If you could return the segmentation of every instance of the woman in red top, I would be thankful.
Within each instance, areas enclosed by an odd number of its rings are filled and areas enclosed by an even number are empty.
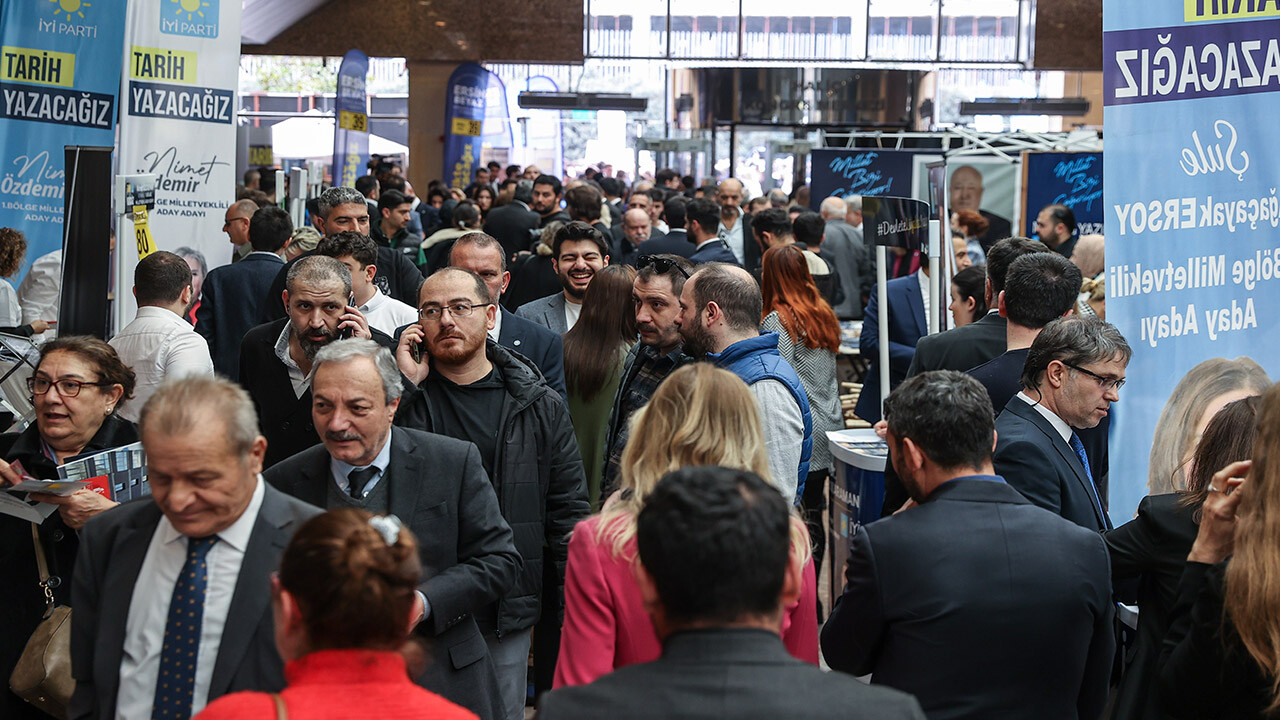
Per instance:
[[[758,406],[750,390],[737,376],[704,362],[677,369],[661,383],[648,404],[633,416],[631,435],[621,460],[620,489],[606,501],[601,513],[580,522],[571,535],[565,581],[565,615],[554,687],[585,684],[622,666],[656,660],[662,650],[633,575],[636,561],[636,517],[646,497],[664,474],[685,466],[717,465],[753,471],[767,480],[770,476]],[[805,561],[802,592],[798,602],[786,609],[780,633],[789,652],[798,659],[818,664],[818,630],[816,612],[816,579],[805,526],[798,516],[792,522],[793,551]]]
[[[285,662],[286,689],[280,695],[245,691],[225,696],[208,705],[196,720],[268,720],[272,718],[311,720],[377,718],[456,720],[477,720],[472,713],[417,685],[410,678],[402,650],[424,609],[416,590],[422,576],[416,541],[394,516],[374,516],[363,510],[340,508],[312,518],[299,529],[282,556],[279,574],[272,581],[277,646]]]

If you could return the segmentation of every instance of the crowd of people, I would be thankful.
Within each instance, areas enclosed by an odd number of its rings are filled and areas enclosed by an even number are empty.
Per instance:
[[[1252,361],[1209,360],[1180,384],[1151,454],[1151,491],[1133,520],[1113,528],[1108,503],[1107,428],[1133,349],[1103,317],[1101,238],[1077,237],[1070,209],[1051,205],[1038,215],[1039,238],[993,237],[986,217],[966,210],[952,216],[951,330],[928,335],[929,265],[915,253],[895,250],[881,308],[858,196],[824,198],[811,211],[806,190],[747,199],[738,180],[700,186],[668,169],[632,185],[594,171],[566,183],[535,168],[488,166],[463,190],[432,184],[421,201],[393,164],[308,201],[308,227],[296,228],[254,171],[224,215],[230,262],[212,269],[191,249],[147,254],[134,270],[138,316],[110,339],[63,336],[44,341],[28,385],[35,417],[24,430],[0,436],[0,483],[56,477],[59,464],[91,452],[142,443],[151,495],[121,504],[90,490],[28,497],[55,511],[38,525],[1,514],[0,672],[24,665],[56,608],[69,608],[70,685],[18,686],[0,696],[3,718],[470,718],[577,717],[1142,718],[1266,717],[1280,706],[1280,561],[1275,517],[1280,501],[1280,393]],[[845,322],[860,321],[859,350],[869,365],[853,415],[873,425],[888,446],[883,519],[853,529],[843,585],[829,609],[819,599],[818,574],[829,554],[826,503],[835,467],[826,432],[846,427],[838,361]],[[0,295],[1,330],[34,337],[52,330],[46,318],[28,318],[12,288]],[[20,232],[0,229],[0,273],[13,273],[26,251]],[[878,328],[888,324],[891,393],[881,404]]]

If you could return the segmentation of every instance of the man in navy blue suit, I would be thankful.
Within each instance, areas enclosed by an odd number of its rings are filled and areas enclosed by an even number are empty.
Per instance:
[[[270,205],[255,211],[249,222],[249,236],[253,251],[240,262],[216,268],[207,275],[202,290],[202,301],[197,313],[196,331],[208,341],[215,371],[232,380],[239,380],[239,359],[242,340],[248,331],[259,324],[263,301],[272,283],[284,264],[281,254],[292,235],[293,227],[289,214],[278,206]]]
[[[923,267],[919,272],[886,282],[888,306],[887,322],[889,327],[890,391],[904,380],[913,358],[917,342],[928,333],[925,309],[928,302],[928,273]],[[873,289],[863,315],[863,324],[859,340],[860,354],[870,363],[855,410],[857,416],[871,423],[881,420],[880,359],[878,325],[881,320],[877,292]]]
[[[741,265],[734,253],[718,235],[720,216],[720,207],[707,198],[699,198],[690,202],[687,207],[686,224],[687,234],[696,248],[689,258],[695,264],[717,262]]]
[[[1070,316],[1047,324],[1031,345],[1022,373],[1022,391],[1009,400],[996,421],[998,440],[995,453],[995,470],[1032,502],[1094,532],[1111,528],[1111,524],[1084,446],[1076,430],[1095,427],[1108,415],[1111,403],[1117,401],[1132,350],[1117,328],[1095,317]]]
[[[563,368],[563,342],[561,336],[546,328],[518,316],[500,305],[494,328],[488,333],[499,344],[530,359],[540,370],[550,386],[568,401]],[[510,281],[503,245],[495,238],[480,231],[463,236],[454,242],[449,255],[449,265],[466,269],[476,273],[484,280],[496,304]]]

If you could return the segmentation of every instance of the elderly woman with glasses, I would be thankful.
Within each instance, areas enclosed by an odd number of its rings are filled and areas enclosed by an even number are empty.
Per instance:
[[[22,477],[13,464],[18,461],[27,474],[39,479],[57,479],[57,467],[70,458],[137,442],[137,427],[113,414],[118,405],[133,394],[135,373],[123,364],[112,347],[98,338],[68,335],[43,345],[39,362],[28,384],[36,412],[35,422],[21,433],[0,434],[0,486],[19,483]],[[77,532],[90,517],[117,505],[108,498],[86,489],[65,497],[32,494],[32,498],[58,505],[58,511],[38,526],[10,515],[0,515],[0,582],[6,589],[0,596],[0,617],[6,618],[0,634],[0,677],[8,678],[28,639],[42,618],[46,603],[36,559],[37,536],[48,564],[49,585],[57,605],[69,605],[72,569],[78,548]],[[0,718],[42,717],[39,713],[8,692],[0,694]]]

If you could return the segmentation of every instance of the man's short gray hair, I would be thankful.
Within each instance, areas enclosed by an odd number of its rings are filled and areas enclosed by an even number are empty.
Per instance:
[[[380,376],[384,391],[385,402],[389,404],[400,398],[403,390],[400,371],[390,350],[369,339],[353,338],[331,342],[320,349],[313,360],[312,373],[313,378],[321,366],[327,363],[343,364],[359,358],[367,358],[372,360]]]
[[[322,255],[311,255],[299,259],[288,271],[286,278],[286,288],[291,294],[295,292],[296,284],[300,282],[309,286],[315,286],[328,283],[337,283],[343,286],[343,295],[350,295],[352,291],[352,281],[350,271],[343,263],[334,258]]]
[[[242,458],[247,457],[260,433],[257,415],[250,397],[240,385],[221,377],[189,376],[162,383],[142,408],[139,419],[140,434],[144,437],[149,429],[166,437],[199,433],[202,438],[207,437],[211,429],[207,424],[209,417],[219,418],[223,423],[227,439],[233,450]],[[214,412],[208,413],[197,412],[206,408]]]
[[[367,205],[366,198],[353,188],[349,187],[330,187],[321,194],[318,200],[317,210],[320,217],[326,219],[333,208],[346,204],[352,204]]]
[[[862,197],[858,195],[851,195],[844,198],[846,206],[846,211],[851,213],[855,211],[859,213],[863,211],[863,206]]]

